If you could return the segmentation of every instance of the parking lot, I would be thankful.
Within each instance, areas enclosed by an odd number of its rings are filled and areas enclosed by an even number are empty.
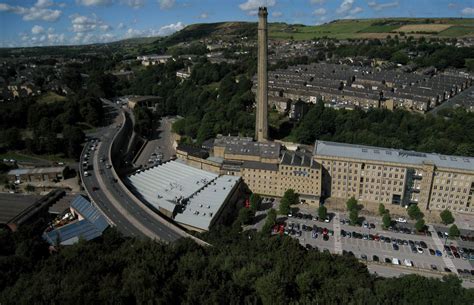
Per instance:
[[[468,280],[474,280],[474,243],[470,241],[453,241],[439,237],[436,228],[430,226],[428,235],[413,234],[411,224],[400,224],[391,231],[382,229],[380,225],[374,218],[370,219],[366,226],[350,226],[346,220],[345,216],[338,213],[332,214],[330,222],[316,220],[315,214],[302,211],[288,217],[282,217],[278,220],[286,225],[283,233],[298,239],[302,245],[331,253],[350,255],[365,261],[369,264],[373,263],[392,267],[399,267],[405,270],[424,270],[435,273],[444,274],[452,273]],[[449,247],[454,246],[455,251]],[[446,245],[449,251],[445,250]]]

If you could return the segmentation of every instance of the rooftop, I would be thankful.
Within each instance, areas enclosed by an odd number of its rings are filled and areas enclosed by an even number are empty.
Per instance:
[[[53,245],[57,242],[62,245],[70,245],[78,242],[80,238],[87,240],[91,240],[102,235],[102,233],[109,225],[105,217],[94,205],[81,195],[77,195],[71,202],[71,206],[81,217],[76,221],[54,229],[48,232],[43,233],[43,238],[48,242]]]
[[[461,170],[467,170],[474,171],[474,158],[470,157],[454,156],[426,153],[402,150],[359,145],[321,141],[316,141],[314,151],[314,155],[319,156],[326,156],[348,158],[366,160],[385,162],[410,164],[417,165],[421,165],[425,163],[433,163],[435,166],[443,168],[449,168]]]
[[[7,175],[16,175],[35,174],[40,174],[57,173],[61,173],[64,171],[65,167],[46,167],[42,168],[32,168],[14,169],[9,171]]]
[[[248,155],[259,156],[265,158],[279,158],[281,146],[279,143],[271,142],[255,142],[252,138],[248,137],[222,136],[218,136],[214,142],[214,146],[218,146],[225,147],[225,154],[235,154]]]
[[[8,194],[4,193],[0,195],[0,223],[5,224],[30,207],[38,200],[42,197],[40,196],[32,195],[12,194]]]
[[[293,151],[285,150],[282,155],[280,162],[283,165],[288,165],[304,167],[318,168],[318,164],[313,160],[312,155],[310,152],[297,151]]]

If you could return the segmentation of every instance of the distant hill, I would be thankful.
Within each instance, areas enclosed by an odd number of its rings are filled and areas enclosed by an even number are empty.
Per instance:
[[[325,36],[329,37],[342,39],[353,38],[384,38],[388,35],[404,35],[447,38],[474,37],[474,18],[386,18],[384,19],[361,19],[337,20],[321,25],[316,26],[294,25],[290,25],[282,23],[275,24],[271,24],[269,30],[269,36],[273,39],[287,39],[291,38],[298,40],[320,38]]]
[[[257,34],[257,23],[243,22],[220,22],[218,23],[206,23],[190,25],[179,31],[165,38],[163,42],[169,45],[197,40],[205,38],[217,38],[226,39],[238,37],[244,37],[255,38]]]
[[[326,36],[333,38],[345,39],[350,38],[384,38],[388,35],[405,35],[448,38],[474,37],[474,18],[386,18],[382,19],[364,19],[336,20],[325,24],[314,26],[310,26],[298,24],[272,23],[269,24],[269,35],[270,39],[292,39],[299,40],[319,38]],[[166,44],[171,45],[178,43],[206,38],[231,38],[247,36],[250,39],[255,39],[257,34],[257,23],[245,22],[222,22],[218,23],[194,24],[186,27],[180,31],[173,34],[167,37],[163,40]]]

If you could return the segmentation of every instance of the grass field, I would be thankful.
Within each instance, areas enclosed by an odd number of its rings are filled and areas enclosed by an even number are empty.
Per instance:
[[[307,40],[324,37],[324,36],[341,39],[356,38],[385,38],[388,34],[393,36],[393,32],[398,32],[413,33],[420,32],[427,37],[459,37],[469,35],[474,35],[474,18],[457,18],[422,19],[410,18],[391,18],[389,19],[370,19],[348,20],[339,20],[325,24],[316,26],[290,25],[282,23],[270,24],[269,29],[269,35],[270,39],[284,39]]]
[[[457,37],[471,35],[469,36],[474,36],[474,26],[453,26],[437,34],[440,36],[451,37]]]
[[[359,33],[388,33],[393,31],[399,28],[401,26],[395,25],[372,25],[368,27],[361,30]]]
[[[48,91],[48,92],[40,96],[38,100],[39,103],[48,104],[52,103],[61,102],[67,100],[67,98],[56,93],[51,91]]]

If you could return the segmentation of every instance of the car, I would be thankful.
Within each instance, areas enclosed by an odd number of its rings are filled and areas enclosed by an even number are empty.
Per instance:
[[[390,258],[386,257],[385,259],[385,263],[391,263],[392,261]]]
[[[376,228],[375,224],[371,223],[370,222],[369,226],[371,229],[375,229]]]
[[[369,238],[368,234],[363,234],[363,238],[364,240],[368,240]]]
[[[324,241],[328,241],[329,240],[329,236],[327,235],[323,235],[323,239]]]
[[[317,239],[318,235],[318,232],[313,230],[312,233],[312,237],[313,239]]]
[[[414,246],[416,244],[411,240],[408,241],[408,242],[410,246]]]
[[[460,257],[459,253],[455,252],[453,252],[454,257],[459,259]]]
[[[322,232],[324,234],[322,235],[327,235],[328,233],[329,232],[327,228],[323,228]]]
[[[379,262],[379,257],[377,255],[373,255],[372,260],[376,262]]]
[[[444,237],[442,232],[441,231],[437,231],[437,234],[439,238],[443,238]]]
[[[413,265],[412,261],[407,259],[403,259],[405,260],[403,261],[405,266],[412,267]]]
[[[342,237],[346,237],[346,231],[345,230],[341,230],[341,235]]]
[[[452,272],[451,269],[450,269],[446,267],[445,266],[444,271],[450,273]]]
[[[398,251],[399,250],[399,246],[395,243],[392,244],[393,250]]]
[[[403,245],[403,241],[401,239],[397,239],[396,241],[398,245]]]
[[[333,230],[329,230],[328,235],[330,236],[334,236],[334,231]]]
[[[90,176],[90,173],[88,171],[84,171],[84,176],[86,177]]]
[[[435,253],[436,256],[441,257],[442,256],[442,252],[440,250],[436,250]]]
[[[293,216],[292,212],[290,212],[286,215],[291,218],[292,216],[293,218]]]
[[[397,222],[402,223],[406,223],[407,221],[405,218],[401,217],[400,217],[396,219]]]
[[[398,258],[393,258],[392,260],[392,264],[396,265],[400,265],[400,262]]]
[[[417,253],[417,248],[414,246],[409,247],[411,248],[411,252],[413,253]]]
[[[424,241],[420,241],[420,244],[422,248],[427,249],[428,248],[426,243]]]
[[[438,270],[437,266],[433,264],[430,265],[430,266],[432,270]]]
[[[303,218],[303,214],[301,213],[297,213],[296,216],[297,218],[302,219]]]
[[[324,222],[329,223],[330,222],[330,218],[328,217],[326,217],[324,221]]]
[[[368,228],[369,227],[369,223],[367,221],[363,221],[362,225],[364,228]]]
[[[373,234],[369,234],[369,240],[374,240],[374,235]]]
[[[112,167],[110,164],[106,164],[106,168],[109,169]]]
[[[463,260],[467,260],[469,258],[467,254],[468,253],[463,253],[462,252],[461,257]]]
[[[318,221],[319,219],[319,217],[317,216],[313,216],[312,219],[314,221]]]
[[[376,234],[375,236],[374,234],[374,240],[376,241],[380,241],[380,236]]]
[[[367,260],[367,256],[365,254],[361,254],[361,259],[363,260]]]
[[[409,244],[407,240],[403,240],[403,245],[408,246],[408,244]]]
[[[305,247],[307,250],[311,250],[312,248],[313,247],[309,244],[306,244]]]
[[[429,251],[430,255],[434,255],[433,256],[435,255],[435,251],[434,250],[430,248]]]
[[[424,248],[418,247],[417,250],[418,253],[422,254],[424,252],[423,249]]]
[[[452,252],[457,252],[457,248],[453,245],[451,245],[450,248]]]
[[[383,240],[387,243],[391,243],[391,239],[389,237],[385,237],[385,240]]]
[[[462,235],[460,235],[461,240],[463,241],[467,241],[467,240],[466,236]]]
[[[451,248],[449,246],[445,245],[444,246],[444,250],[447,252],[451,252]]]
[[[415,246],[417,247],[421,247],[421,245],[419,241],[415,241]]]

